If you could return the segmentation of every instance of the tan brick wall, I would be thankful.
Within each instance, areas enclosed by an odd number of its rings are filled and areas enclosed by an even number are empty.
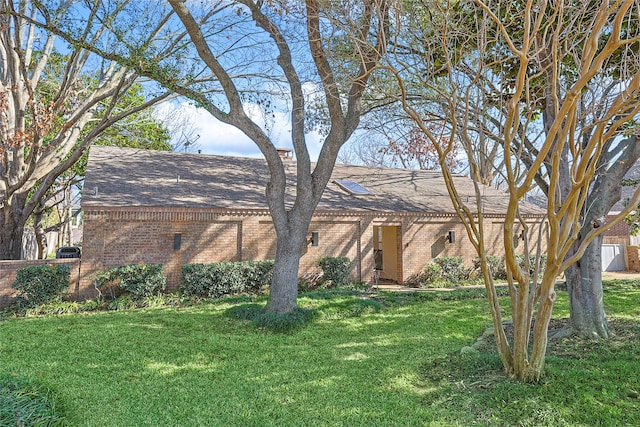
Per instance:
[[[317,231],[319,235],[319,242],[318,246],[314,246],[310,243],[304,248],[300,264],[300,271],[302,274],[312,272],[317,272],[321,271],[318,265],[318,261],[322,258],[328,256],[335,256],[333,257],[345,256],[353,262],[353,267],[351,277],[355,280],[362,280],[362,261],[360,255],[362,251],[361,228],[361,222],[357,219],[323,218],[319,218],[311,223],[308,235],[309,239],[312,231]]]
[[[27,266],[40,265],[68,264],[70,268],[70,279],[71,289],[68,291],[72,294],[75,294],[79,285],[80,259],[51,259],[47,260],[31,260],[9,261],[0,261],[0,309],[5,308],[13,302],[18,293],[11,287],[15,281],[18,270]]]
[[[303,249],[300,264],[300,275],[321,271],[317,264],[318,260],[326,256],[346,256],[354,262],[353,278],[359,280],[361,243],[360,232],[361,221],[357,219],[336,217],[319,217],[311,222],[307,235],[308,243]],[[274,259],[276,252],[276,235],[274,226],[271,220],[265,216],[257,218],[250,218],[243,226],[242,260],[253,260]],[[319,235],[319,246],[313,246],[310,241],[311,234],[316,230]]]
[[[626,245],[624,246],[629,245],[630,241],[629,236],[609,236],[605,234],[603,237],[603,244],[607,244]]]
[[[83,258],[79,297],[91,297],[95,294],[91,281],[92,274],[106,267],[135,263],[162,263],[167,276],[169,289],[177,289],[182,264],[226,261],[274,259],[276,250],[275,229],[268,214],[228,214],[190,209],[146,211],[140,208],[120,211],[85,211]],[[319,235],[319,246],[308,244],[302,251],[299,274],[320,272],[317,261],[324,256],[347,256],[353,263],[352,279],[370,282],[374,263],[373,248],[373,226],[396,226],[398,280],[402,282],[418,272],[436,256],[461,256],[470,264],[476,255],[463,225],[453,216],[425,217],[402,215],[377,216],[364,214],[359,216],[353,215],[318,215],[312,220],[308,233],[308,239],[315,230]],[[500,219],[486,219],[486,243],[494,249],[493,253],[502,255],[502,224]],[[174,238],[177,232],[182,236],[180,250],[174,250]],[[450,243],[444,240],[449,231],[455,232],[455,242]],[[516,239],[516,245],[522,246],[522,241]],[[528,235],[535,235],[535,226]]]
[[[92,298],[97,295],[92,282],[94,273],[110,266],[142,263],[163,264],[169,289],[177,289],[180,276],[180,267],[184,264],[228,261],[274,259],[276,246],[275,231],[269,215],[226,215],[219,213],[186,209],[149,212],[141,208],[123,211],[85,211],[83,254],[82,263],[76,260],[0,261],[0,306],[8,304],[15,296],[11,287],[15,277],[15,271],[22,266],[47,263],[72,263],[72,271],[80,271],[72,279],[73,286],[70,292],[75,298]],[[418,272],[436,256],[461,256],[470,264],[476,255],[463,226],[455,217],[376,216],[324,216],[314,218],[309,229],[308,238],[314,230],[319,233],[319,246],[308,244],[303,251],[300,263],[300,275],[319,272],[318,260],[325,256],[345,256],[353,261],[352,279],[371,282],[374,263],[373,250],[373,226],[396,226],[398,280],[402,282]],[[502,224],[499,219],[485,221],[487,243],[497,255],[502,255]],[[455,243],[446,242],[445,237],[449,231],[455,231]],[[175,233],[181,234],[180,249],[174,250]],[[529,234],[530,238],[537,236],[537,226],[532,225]],[[516,238],[514,243],[521,249],[524,242]]]
[[[156,215],[151,215],[143,211],[133,212],[85,212],[83,256],[87,261],[82,266],[81,296],[90,297],[96,295],[92,283],[92,274],[108,267],[131,264],[163,264],[169,290],[177,289],[179,281],[181,264],[206,263],[241,260],[241,247],[243,228],[243,218],[216,215],[205,212],[161,212]],[[176,234],[180,235],[180,249],[174,249]]]
[[[637,272],[640,271],[640,262],[639,251],[637,246],[626,246],[625,251],[627,255],[627,265],[629,270]]]
[[[425,218],[412,221],[405,221],[404,225],[403,250],[403,263],[405,274],[404,280],[408,280],[413,275],[417,274],[434,258],[438,256],[450,256],[454,255],[464,257],[469,245],[465,230],[460,223],[453,218]],[[455,240],[453,244],[446,241],[446,236],[449,231],[455,231]]]
[[[419,273],[422,268],[438,256],[457,256],[462,257],[467,265],[472,265],[473,261],[477,257],[477,253],[468,236],[465,226],[455,217],[423,218],[404,222],[405,232],[404,231],[403,257],[405,281],[413,274]],[[503,221],[489,218],[484,221],[485,230],[484,241],[489,254],[500,256],[504,255],[503,232]],[[538,240],[539,223],[530,223],[528,234],[530,251],[535,251]],[[518,253],[524,253],[524,240],[519,238],[522,229],[518,229],[515,233],[514,245]],[[453,244],[446,239],[450,230],[456,235]],[[542,251],[546,250],[546,245],[543,238]]]

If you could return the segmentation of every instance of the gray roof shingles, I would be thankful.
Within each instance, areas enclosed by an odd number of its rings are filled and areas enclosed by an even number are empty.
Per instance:
[[[633,185],[631,186],[622,186],[621,191],[621,199],[612,207],[611,212],[618,212],[622,210],[627,204],[629,200],[633,195],[638,185]],[[624,176],[624,180],[628,180],[631,181],[640,179],[640,160],[635,162]]]
[[[93,146],[90,151],[83,196],[83,207],[168,207],[249,210],[267,210],[265,187],[269,177],[265,159],[229,157],[200,154],[166,152],[114,147]],[[336,165],[329,183],[317,208],[318,211],[363,211],[444,214],[455,213],[440,172],[428,171]],[[506,210],[508,198],[505,192],[488,187],[482,189],[486,213],[503,214]],[[471,182],[467,177],[455,176],[457,190],[473,211],[475,193]],[[335,183],[336,179],[356,181],[371,191],[371,195],[350,195]],[[295,161],[285,160],[290,183],[295,184]],[[524,213],[543,214],[542,209],[524,202],[520,207]],[[293,205],[295,185],[289,185],[287,200],[289,206]]]

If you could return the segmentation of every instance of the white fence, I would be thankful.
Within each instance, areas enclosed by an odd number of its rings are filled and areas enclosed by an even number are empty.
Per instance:
[[[619,244],[602,244],[602,271],[626,271],[626,262],[625,245]]]

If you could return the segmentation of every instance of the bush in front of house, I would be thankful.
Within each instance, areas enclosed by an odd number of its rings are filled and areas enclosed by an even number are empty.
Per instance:
[[[546,261],[547,257],[546,254],[541,254],[539,261],[539,270],[538,275],[540,281],[544,272],[546,268]],[[536,255],[532,253],[529,257],[530,273],[533,273],[534,268],[536,264]],[[517,255],[516,260],[520,266],[520,267],[525,268],[526,255]]]
[[[505,258],[493,255],[487,255],[487,262],[494,279],[501,280],[507,280],[507,273],[506,269]],[[546,254],[542,254],[539,261],[540,265],[539,278],[541,278],[544,273],[546,264]],[[525,263],[526,259],[525,255],[516,255],[516,261],[521,268],[525,268]],[[529,258],[530,271],[532,274],[536,259],[536,255],[530,255]],[[474,261],[474,266],[475,270],[480,270],[480,261],[477,257]]]
[[[128,293],[132,299],[140,299],[154,295],[163,291],[166,287],[166,277],[163,272],[161,264],[132,264],[105,269],[96,274],[94,281],[95,286],[102,296],[111,299],[115,299],[124,293]]]
[[[445,282],[456,284],[468,281],[471,277],[473,269],[465,265],[464,261],[461,257],[453,256],[436,257],[432,262],[436,264],[440,267],[442,276]]]
[[[322,268],[321,287],[334,287],[343,286],[349,284],[352,264],[348,257],[332,257],[328,256],[320,259],[317,264]]]
[[[430,284],[438,284],[444,282],[442,268],[436,263],[430,262],[432,263],[427,264],[421,274],[418,278],[418,286],[426,286]]]
[[[425,267],[421,273],[416,277],[408,279],[409,283],[415,286],[422,287],[447,286],[458,286],[469,282],[472,278],[473,268],[465,265],[464,260],[460,257],[452,256],[436,257],[429,263]]]
[[[493,280],[506,280],[507,278],[506,266],[504,257],[493,255],[487,255],[486,261],[492,274]],[[474,260],[474,270],[479,271],[481,267],[480,259],[477,256]]]
[[[207,298],[217,298],[227,295],[246,293],[259,293],[262,288],[269,285],[274,264],[274,260],[265,260],[263,261],[226,262],[206,264],[189,264],[181,266],[181,280],[179,288],[183,295]]]
[[[52,264],[48,265],[27,266],[18,270],[16,274],[16,279],[12,287],[18,291],[17,302],[19,306],[34,307],[39,304],[49,302],[64,291],[70,287],[70,267],[65,264]]]

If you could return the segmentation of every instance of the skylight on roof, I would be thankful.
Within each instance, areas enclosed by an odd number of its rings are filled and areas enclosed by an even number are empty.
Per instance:
[[[354,181],[350,180],[335,180],[334,182],[340,186],[344,190],[353,195],[362,195],[373,194],[369,190],[360,184]]]

